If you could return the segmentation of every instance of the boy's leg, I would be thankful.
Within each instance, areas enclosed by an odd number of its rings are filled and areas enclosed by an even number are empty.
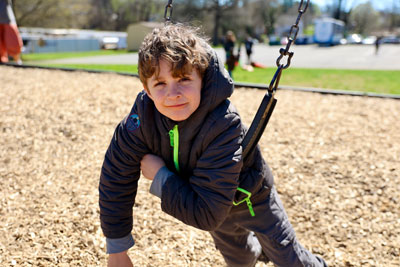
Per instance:
[[[227,266],[232,267],[252,267],[256,265],[257,259],[260,255],[262,251],[261,246],[254,233],[247,230],[236,225],[230,220],[228,219],[219,227],[218,231],[214,231],[210,232],[214,240],[216,247],[220,252],[224,258]]]
[[[257,223],[253,224],[251,228],[255,227],[254,230],[257,237],[262,247],[263,251],[270,260],[277,266],[286,266],[290,267],[301,266],[327,266],[323,259],[314,255],[306,249],[297,241],[294,230],[288,219],[287,215],[275,187],[274,186],[271,190],[270,196],[264,201],[256,205],[254,210],[256,215],[264,217],[263,219],[258,218]]]

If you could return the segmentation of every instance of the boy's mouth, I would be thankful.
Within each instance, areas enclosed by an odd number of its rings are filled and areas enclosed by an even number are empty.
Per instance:
[[[169,108],[178,108],[182,107],[186,105],[186,103],[182,104],[180,104],[170,105],[166,106]]]

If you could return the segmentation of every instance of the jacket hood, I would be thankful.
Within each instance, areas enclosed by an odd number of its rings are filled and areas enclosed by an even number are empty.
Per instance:
[[[232,95],[234,88],[233,81],[226,70],[222,61],[218,57],[215,51],[210,47],[208,47],[211,57],[209,65],[206,70],[203,79],[201,101],[200,105],[198,109],[204,111],[209,112],[216,108],[222,102]]]

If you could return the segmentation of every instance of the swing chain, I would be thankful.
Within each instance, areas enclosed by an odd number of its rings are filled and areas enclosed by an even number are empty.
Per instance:
[[[166,23],[171,21],[172,13],[173,9],[172,0],[168,0],[168,2],[166,6],[165,5],[165,9],[164,18]],[[167,17],[168,12],[169,10],[169,14]]]
[[[281,48],[279,52],[280,52],[280,56],[278,58],[276,62],[277,66],[283,66],[282,69],[286,69],[290,66],[291,60],[292,57],[294,53],[289,51],[291,44],[296,40],[299,29],[299,25],[298,25],[303,14],[307,10],[310,0],[307,0],[303,9],[303,4],[304,0],[301,0],[299,4],[298,11],[298,16],[295,23],[291,26],[290,31],[288,37],[288,42],[286,46],[286,48]],[[287,62],[286,65],[280,63],[280,61],[284,56],[288,56]]]
[[[302,8],[304,0],[301,0],[298,11],[300,11],[295,24],[291,27],[288,39],[289,41],[285,49],[281,48],[279,53],[281,54],[277,60],[277,69],[273,77],[266,93],[248,130],[242,142],[243,151],[242,156],[245,160],[249,154],[256,146],[264,131],[266,127],[274,109],[277,101],[274,97],[274,95],[278,87],[281,76],[283,70],[289,67],[293,52],[289,52],[290,45],[293,43],[297,36],[298,31],[299,27],[298,26],[300,19],[302,15],[306,10],[308,6],[310,0],[307,0],[305,8]],[[287,65],[281,64],[280,65],[280,61],[283,56],[288,56]]]

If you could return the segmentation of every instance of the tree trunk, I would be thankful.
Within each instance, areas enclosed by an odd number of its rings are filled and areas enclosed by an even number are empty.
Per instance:
[[[219,40],[219,32],[221,16],[221,8],[218,3],[217,5],[216,3],[215,10],[214,22],[213,39],[213,45],[217,45],[220,43]]]
[[[340,20],[341,16],[342,2],[342,0],[338,0],[338,6],[335,13],[334,18]]]

